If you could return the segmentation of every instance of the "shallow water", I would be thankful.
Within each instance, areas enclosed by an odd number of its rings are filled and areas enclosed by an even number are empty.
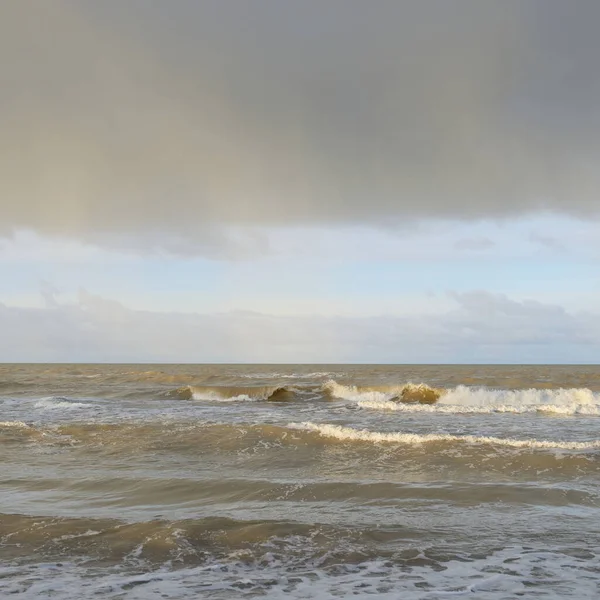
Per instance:
[[[348,596],[388,598],[597,598],[600,593],[600,368],[585,366],[372,366],[4,365],[0,367],[0,443],[3,457],[0,487],[0,594],[28,598],[284,598],[336,598]]]

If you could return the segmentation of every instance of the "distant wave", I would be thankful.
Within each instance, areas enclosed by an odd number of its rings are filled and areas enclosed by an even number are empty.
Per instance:
[[[0,380],[0,391],[10,391],[20,389],[26,387],[24,383],[17,381],[4,380]]]
[[[80,402],[64,397],[45,397],[37,401],[34,406],[38,408],[49,410],[55,410],[66,409],[68,410],[84,408],[91,406],[90,404]]]
[[[313,432],[325,437],[344,441],[379,442],[413,445],[427,444],[436,442],[449,443],[461,443],[475,445],[489,445],[502,446],[514,448],[541,449],[587,450],[600,449],[600,439],[583,442],[503,438],[487,436],[440,434],[423,434],[396,432],[382,432],[356,429],[332,424],[318,424],[310,422],[290,423],[288,427],[295,429]]]
[[[237,377],[251,379],[321,379],[327,377],[335,377],[342,376],[344,373],[326,372],[322,372],[301,373],[291,373],[270,372],[272,373],[263,372],[247,374],[237,374]]]
[[[169,384],[193,383],[194,381],[198,381],[198,377],[193,375],[180,373],[167,373],[162,371],[152,370],[148,370],[146,371],[125,371],[119,373],[117,379],[125,379],[128,381],[144,383]]]

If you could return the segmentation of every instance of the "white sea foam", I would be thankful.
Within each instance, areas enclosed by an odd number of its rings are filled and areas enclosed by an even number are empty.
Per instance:
[[[310,390],[303,390],[288,386],[287,387],[270,385],[271,386],[216,386],[212,387],[194,386],[187,386],[177,391],[181,397],[199,400],[217,402],[235,402],[258,401],[264,401],[281,399],[288,394],[299,394],[303,395],[310,394]]]
[[[396,412],[415,413],[470,414],[509,413],[518,414],[547,413],[568,416],[572,415],[593,416],[600,416],[600,405],[580,404],[532,404],[528,405],[492,404],[485,406],[438,404],[433,405],[413,404],[405,404],[387,400],[357,401],[358,406],[365,409]]]
[[[415,384],[411,382],[398,385],[382,385],[361,387],[357,386],[340,384],[333,380],[330,380],[321,387],[322,391],[335,398],[359,402],[363,401],[368,402],[377,402],[395,400],[405,402],[429,404],[436,402],[445,391],[444,389],[437,389],[423,383]]]
[[[296,429],[314,432],[325,437],[346,441],[381,442],[412,445],[425,444],[439,442],[455,442],[476,445],[496,445],[514,448],[545,449],[585,450],[600,449],[600,439],[583,442],[552,440],[524,439],[502,438],[490,436],[459,435],[443,434],[422,434],[399,432],[381,432],[354,428],[331,424],[320,424],[309,422],[291,423],[287,426]]]
[[[243,374],[236,374],[237,377],[251,379],[316,379],[330,377],[340,377],[344,375],[343,373],[327,372],[296,373],[265,372],[257,372],[259,373]]]
[[[4,422],[0,422],[0,427],[3,428],[8,428],[29,429],[30,427],[29,425],[21,421],[2,421]]]
[[[38,400],[35,404],[35,408],[47,410],[72,410],[90,407],[90,404],[79,402],[63,397],[46,397]]]
[[[504,390],[481,387],[473,388],[462,386],[457,386],[446,391],[439,401],[439,404],[473,406],[506,405],[514,406],[559,405],[571,406],[575,405],[600,406],[600,395],[586,388],[537,389],[538,388]]]
[[[367,409],[401,412],[460,413],[551,413],[562,415],[600,416],[600,394],[585,388],[533,389],[520,389],[506,390],[460,386],[446,390],[435,404],[403,403],[390,399],[397,395],[392,387],[389,392],[364,392],[336,384],[335,390],[337,396],[357,403],[359,407]]]
[[[230,397],[224,397],[215,392],[207,391],[201,392],[192,392],[192,400],[202,401],[221,402],[225,403],[234,402],[239,402],[256,401],[258,398],[253,398],[246,394],[242,394]]]
[[[33,600],[41,600],[49,597],[72,600],[88,597],[103,599],[152,600],[166,598],[192,599],[212,595],[218,598],[256,596],[270,600],[285,598],[309,600],[329,600],[346,597],[362,597],[395,600],[402,597],[417,600],[435,600],[452,597],[483,598],[494,600],[531,595],[532,590],[543,597],[555,600],[569,598],[584,600],[596,598],[599,579],[596,567],[597,548],[583,549],[590,558],[583,559],[559,548],[511,546],[478,557],[465,557],[461,560],[455,559],[433,565],[403,565],[384,560],[375,560],[353,563],[339,563],[327,568],[314,559],[292,569],[267,551],[258,564],[250,564],[232,557],[200,566],[174,569],[168,567],[127,569],[118,567],[99,569],[72,562],[0,567],[0,593],[5,596],[16,595]],[[427,562],[424,553],[417,556]]]
[[[401,390],[403,386],[390,386],[387,391],[370,390],[366,389],[362,390],[355,386],[340,384],[333,380],[330,380],[323,385],[324,390],[336,398],[353,401],[370,401],[375,402],[388,400],[396,396]]]

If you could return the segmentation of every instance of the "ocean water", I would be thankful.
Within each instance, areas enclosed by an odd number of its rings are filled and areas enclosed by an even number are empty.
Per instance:
[[[37,599],[316,598],[441,599],[459,597],[485,600],[599,598],[600,590],[600,368],[587,366],[436,366],[256,365],[252,366],[174,365],[1,365],[0,378],[0,597]]]

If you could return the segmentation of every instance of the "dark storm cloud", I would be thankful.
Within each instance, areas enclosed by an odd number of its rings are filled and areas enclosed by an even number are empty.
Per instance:
[[[593,1],[564,2],[556,0],[485,2],[475,0],[403,2],[315,1],[198,2],[21,0],[0,5],[0,235],[18,227],[93,240],[137,240],[185,239],[179,246],[194,253],[194,239],[220,226],[297,224],[392,224],[415,218],[473,219],[512,216],[544,210],[583,215],[599,213],[600,105],[600,3]]]

